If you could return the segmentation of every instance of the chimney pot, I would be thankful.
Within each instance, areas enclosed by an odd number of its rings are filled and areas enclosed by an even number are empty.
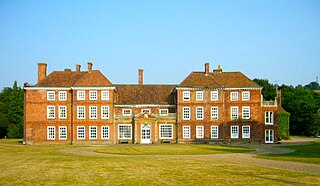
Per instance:
[[[71,69],[67,68],[65,68],[64,71],[69,71],[70,73]]]
[[[211,65],[209,63],[205,63],[205,75],[208,75],[209,73],[209,69],[210,69],[209,65]]]
[[[47,64],[45,63],[38,63],[38,82],[39,82],[45,78],[47,73]]]
[[[139,75],[138,73],[139,77],[138,79],[139,85],[142,85],[143,83],[143,69],[139,69],[138,71]]]
[[[78,64],[76,66],[76,71],[79,72],[80,72],[81,66],[82,65]]]
[[[92,70],[93,63],[91,62],[86,63],[88,64],[88,72]]]

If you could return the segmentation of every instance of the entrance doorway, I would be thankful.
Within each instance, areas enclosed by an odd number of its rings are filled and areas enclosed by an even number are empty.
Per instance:
[[[142,124],[141,127],[141,143],[147,144],[151,143],[151,128],[150,124]]]
[[[274,143],[274,130],[265,130],[265,143]]]

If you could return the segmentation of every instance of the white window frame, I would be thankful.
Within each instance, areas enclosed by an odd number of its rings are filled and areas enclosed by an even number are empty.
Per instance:
[[[65,91],[59,91],[59,101],[66,101],[67,99],[67,92]]]
[[[204,107],[196,107],[196,120],[203,120],[204,118]]]
[[[159,111],[159,115],[162,116],[167,116],[169,112],[169,110],[167,109],[160,109]],[[163,113],[164,110],[165,113]]]
[[[173,139],[173,134],[174,136],[173,131],[173,124],[160,124],[159,127],[159,133],[160,139]],[[166,135],[164,138],[163,133],[171,133],[171,136],[167,137]],[[166,129],[168,130],[169,131],[163,131],[165,130],[165,127],[169,127]],[[171,130],[170,132],[168,129],[169,129],[171,128]]]
[[[183,101],[190,101],[191,96],[189,95],[191,94],[190,91],[183,91],[182,93]]]
[[[77,119],[85,119],[86,117],[86,111],[85,106],[77,106]],[[80,117],[80,109],[82,109],[83,107],[83,117]]]
[[[109,119],[110,113],[110,107],[108,106],[101,106],[101,119]]]
[[[232,139],[236,139],[239,138],[239,126],[233,125],[230,127],[230,136]]]
[[[101,91],[101,100],[109,100],[110,98],[110,92],[108,91]]]
[[[218,139],[219,137],[219,126],[211,126],[211,138],[214,139]]]
[[[230,92],[230,100],[233,101],[238,101],[239,99],[239,93],[237,92]]]
[[[196,91],[196,101],[203,101],[204,99],[204,92],[202,91]]]
[[[211,107],[211,119],[214,120],[218,120],[219,118],[219,107],[215,106],[213,107]]]
[[[203,139],[204,137],[204,126],[196,126],[196,138],[199,139]]]
[[[211,91],[211,101],[218,101],[219,99],[219,95],[218,91]]]
[[[141,109],[141,113],[151,113],[151,109]]]
[[[55,91],[47,91],[47,100],[50,101],[54,101],[55,99]]]
[[[66,119],[67,117],[67,106],[59,106],[59,119]]]
[[[250,91],[243,91],[242,94],[242,101],[250,101]]]
[[[231,120],[235,120],[239,119],[239,110],[238,106],[235,106],[230,108],[230,112]],[[236,111],[236,115],[233,114],[235,113],[233,109],[237,110]],[[237,117],[234,117],[235,116]]]
[[[66,140],[67,138],[67,127],[65,126],[59,126],[59,140]]]
[[[89,100],[98,100],[98,92],[96,91],[89,91]]]
[[[118,139],[121,139],[119,140],[124,139],[132,139],[132,124],[119,124],[118,127]],[[122,134],[119,133],[121,132],[120,129],[121,127],[125,127],[129,129],[130,129],[130,137],[124,136],[127,135],[126,133]]]
[[[96,106],[89,106],[89,119],[97,119],[98,115],[98,107]]]
[[[109,139],[110,132],[109,127],[110,126],[101,126],[101,139]]]
[[[272,111],[265,111],[265,124],[268,125],[273,125],[274,123],[274,112]]]
[[[251,110],[250,106],[243,106],[242,109],[242,119],[250,119],[251,117]],[[245,114],[248,114],[248,116],[245,116]]]
[[[182,128],[183,132],[183,138],[185,139],[189,139],[191,137],[191,133],[190,126],[183,126],[183,130]]]
[[[122,115],[125,116],[131,116],[132,114],[132,109],[122,109]],[[125,111],[129,111],[129,113],[125,113]]]
[[[55,119],[55,106],[47,106],[47,119]],[[53,111],[53,113],[50,112]],[[52,113],[52,117],[51,115]]]
[[[182,116],[183,120],[190,120],[191,114],[191,108],[189,107],[183,107],[182,109],[183,113],[182,111]],[[187,116],[189,117],[186,117]]]
[[[249,125],[246,125],[242,126],[242,138],[247,139],[251,138],[250,137],[250,126]],[[245,128],[248,128],[248,132],[245,132]]]
[[[89,139],[97,139],[98,135],[98,127],[96,126],[89,126]]]
[[[47,140],[55,140],[55,135],[56,131],[55,130],[55,126],[47,126]]]
[[[77,91],[77,100],[85,100],[86,94],[85,96],[85,91]]]
[[[85,139],[85,126],[77,126],[77,139]],[[79,135],[80,131],[79,132],[80,129],[81,127],[81,131],[83,128],[83,136],[81,135],[82,136]],[[82,135],[82,130],[81,133]]]

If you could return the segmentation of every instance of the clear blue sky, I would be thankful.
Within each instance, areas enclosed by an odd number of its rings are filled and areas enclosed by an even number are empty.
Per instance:
[[[93,68],[101,70],[113,83],[137,83],[138,68],[144,68],[144,82],[150,84],[178,84],[192,71],[204,71],[204,62],[210,62],[211,69],[220,64],[224,71],[241,71],[250,78],[266,78],[272,83],[279,80],[278,84],[304,85],[316,80],[316,76],[320,76],[320,0],[304,0],[230,1],[226,0],[216,1],[181,0],[175,1],[170,0],[122,1],[63,1],[42,1],[0,0],[0,61],[1,65],[0,80],[0,88],[7,86],[12,86],[14,80],[18,81],[19,85],[28,82],[33,84],[37,82],[37,62],[44,62],[48,63],[48,72],[70,68],[75,71],[75,64],[81,64],[83,71],[87,69],[87,61],[93,61]]]

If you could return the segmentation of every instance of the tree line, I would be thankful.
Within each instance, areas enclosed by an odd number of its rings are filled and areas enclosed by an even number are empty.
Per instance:
[[[276,90],[277,88],[282,90],[282,106],[286,111],[290,113],[290,134],[293,135],[320,136],[320,92],[316,92],[313,90],[320,90],[320,85],[316,82],[312,82],[305,86],[299,85],[295,87],[293,86],[283,85],[279,86],[271,83],[265,79],[254,79],[253,81],[263,87],[262,92],[264,100],[274,100],[276,97]],[[18,86],[16,81],[15,81],[12,88],[6,87],[0,92],[0,138],[8,137],[9,138],[23,138],[23,116],[24,96],[24,92],[22,88]]]

